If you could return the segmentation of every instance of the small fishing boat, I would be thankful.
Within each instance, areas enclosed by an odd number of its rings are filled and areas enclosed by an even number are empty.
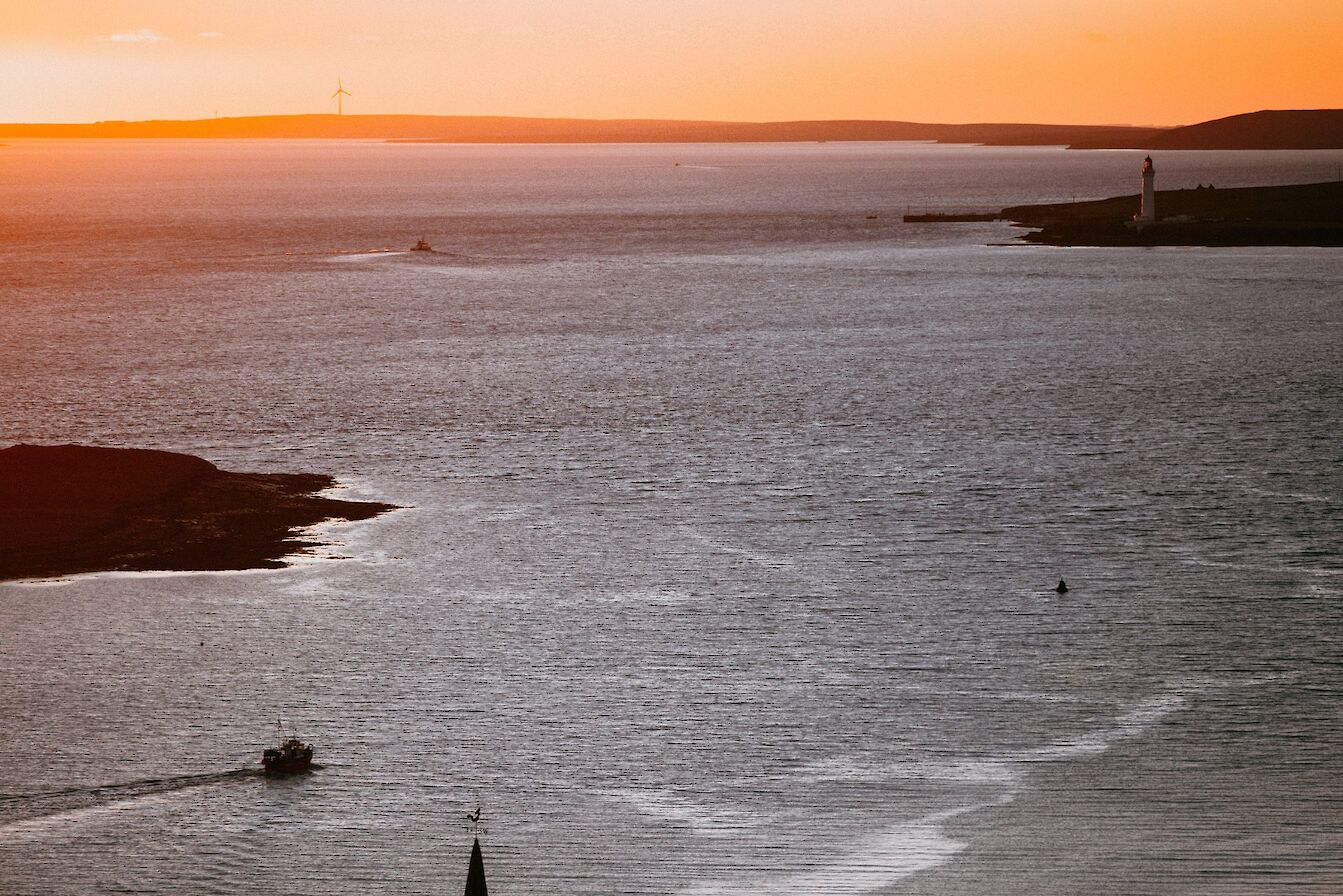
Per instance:
[[[261,761],[265,775],[271,776],[282,776],[303,773],[310,770],[312,763],[313,747],[297,737],[285,738],[281,732],[281,741],[278,746],[265,749]]]
[[[428,252],[433,251],[431,246],[425,239],[419,239],[412,248],[412,251]]]

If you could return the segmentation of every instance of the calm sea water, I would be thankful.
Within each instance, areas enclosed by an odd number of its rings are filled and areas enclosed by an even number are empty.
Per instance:
[[[13,144],[0,150],[0,442],[76,442],[187,450],[232,469],[335,472],[353,495],[390,499],[408,508],[371,523],[330,527],[334,555],[273,573],[99,576],[0,587],[0,892],[22,894],[435,894],[462,886],[470,843],[464,813],[485,806],[487,871],[498,894],[1335,894],[1343,890],[1343,452],[1343,254],[1326,249],[1051,249],[1012,245],[1007,225],[905,226],[904,213],[1135,193],[1141,153],[892,145],[510,147],[97,142]],[[1336,153],[1169,153],[1155,159],[1161,188],[1327,180],[1343,159]],[[278,716],[315,743],[323,769],[300,780],[266,781],[251,772]],[[437,254],[385,253],[425,237]]]

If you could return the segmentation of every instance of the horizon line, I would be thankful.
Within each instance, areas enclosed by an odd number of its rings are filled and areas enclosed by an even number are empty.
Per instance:
[[[300,112],[249,113],[180,118],[110,118],[90,120],[24,120],[0,119],[0,126],[55,127],[93,126],[107,124],[195,123],[214,121],[232,121],[254,119],[299,118],[361,119],[382,118],[452,119],[458,120],[485,119],[521,121],[551,121],[609,123],[657,123],[691,125],[768,125],[837,123],[888,124],[965,127],[974,126],[1020,126],[1086,128],[1123,128],[1161,130],[1183,127],[1188,124],[1138,124],[1123,122],[1083,124],[1068,121],[1008,120],[924,121],[900,118],[842,117],[758,119],[693,118],[626,116],[520,115],[516,114],[470,113],[375,112],[369,113]],[[1331,111],[1327,110],[1265,110],[1254,111]],[[1212,121],[1249,112],[1205,120]]]
[[[183,119],[108,120],[86,123],[0,123],[0,139],[296,139],[381,140],[389,142],[486,144],[723,143],[923,142],[999,146],[1064,146],[1076,149],[1343,149],[1343,109],[1319,110],[1262,110],[1177,126],[1089,125],[1018,122],[934,123],[884,119],[822,119],[751,122],[693,119],[599,119],[514,116],[423,115],[410,113],[340,115],[327,112]]]

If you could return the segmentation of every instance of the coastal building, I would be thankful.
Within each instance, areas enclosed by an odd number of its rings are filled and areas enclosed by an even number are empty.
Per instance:
[[[1152,158],[1148,155],[1145,159],[1141,171],[1142,185],[1140,207],[1138,214],[1133,218],[1139,225],[1155,223],[1156,219],[1155,192],[1154,186],[1155,174]]]

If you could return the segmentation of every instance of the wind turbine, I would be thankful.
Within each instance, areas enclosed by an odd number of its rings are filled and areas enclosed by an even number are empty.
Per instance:
[[[343,115],[343,96],[350,96],[351,94],[343,89],[340,78],[338,76],[338,89],[332,96],[332,98],[336,98],[338,102],[338,115]]]

